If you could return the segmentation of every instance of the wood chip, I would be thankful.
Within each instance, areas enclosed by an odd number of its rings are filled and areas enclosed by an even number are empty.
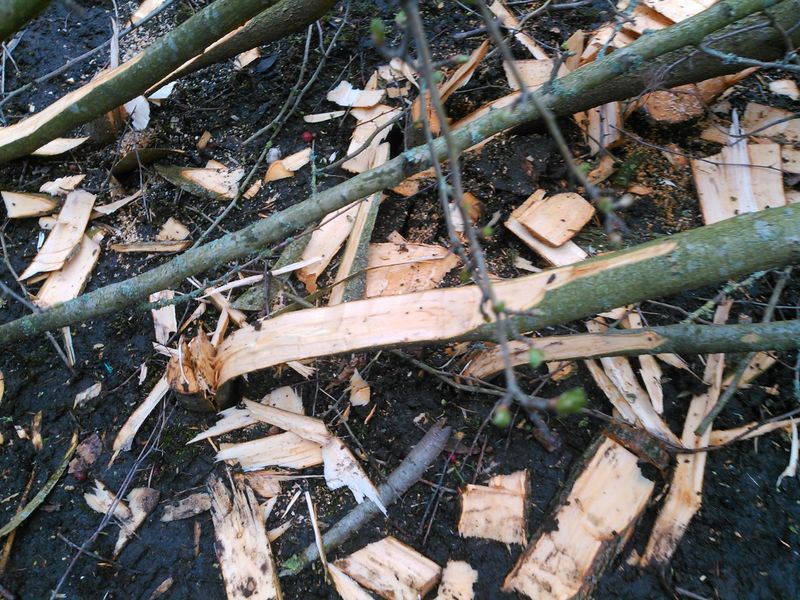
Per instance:
[[[12,192],[2,191],[1,194],[5,205],[7,217],[12,219],[35,217],[49,214],[55,211],[58,207],[59,203],[55,198],[47,194],[20,192]]]
[[[275,564],[267,534],[264,515],[252,491],[246,486],[234,486],[231,494],[221,479],[212,476],[208,482],[212,516],[215,533],[215,549],[222,573],[228,600],[280,600],[282,595]]]
[[[568,492],[564,492],[553,514],[547,518],[546,523],[558,523],[558,528],[542,527],[506,578],[502,590],[509,593],[517,592],[535,600],[564,600],[591,596],[591,590],[599,576],[598,570],[613,558],[632,533],[634,525],[645,508],[654,488],[654,483],[643,476],[638,466],[637,457],[615,442],[606,439],[592,448],[581,472]]]
[[[76,189],[86,176],[84,173],[76,175],[59,178],[53,181],[44,183],[40,188],[39,191],[53,196],[57,196],[61,195],[65,196]]]
[[[96,197],[88,192],[79,190],[69,193],[58,216],[57,222],[48,236],[31,265],[20,275],[20,279],[25,280],[39,273],[59,270],[79,249]]]
[[[191,239],[184,241],[143,241],[123,243],[119,243],[110,245],[110,249],[116,252],[125,253],[159,253],[180,252],[190,247],[192,243]]]
[[[640,561],[641,566],[653,564],[664,564],[668,562],[677,547],[691,520],[702,505],[702,490],[707,454],[706,452],[681,455],[674,472],[667,497],[658,515],[646,547]],[[703,381],[708,387],[705,391],[693,397],[689,405],[682,434],[681,443],[686,448],[695,449],[708,446],[711,434],[710,426],[701,437],[695,434],[695,430],[718,401],[722,387],[722,378],[725,361],[725,354],[712,354],[707,357]],[[715,314],[714,323],[720,325],[726,322],[732,301],[726,301],[719,305]]]
[[[741,125],[747,135],[755,135],[772,139],[774,141],[784,141],[790,143],[800,143],[800,120],[793,112],[757,103],[752,102],[747,104]]]
[[[211,509],[211,500],[209,494],[205,492],[198,492],[165,506],[160,520],[163,522],[170,522],[190,518],[207,511]]]
[[[458,524],[458,533],[463,537],[475,537],[494,540],[508,544],[527,545],[527,534],[526,505],[530,487],[527,469],[509,475],[493,477],[487,486],[468,484],[460,494],[461,512]]]
[[[156,309],[151,309],[154,324],[156,341],[162,344],[166,344],[172,334],[178,331],[175,303]],[[163,299],[170,300],[174,298],[174,291],[170,290],[164,290],[150,295],[148,300],[153,303]]]
[[[343,107],[372,107],[379,103],[382,99],[385,93],[383,89],[373,90],[362,90],[356,89],[347,81],[343,80],[335,88],[328,92],[326,99]]]
[[[253,62],[261,57],[260,49],[256,47],[241,53],[236,56],[234,62],[234,70],[241,70]]]
[[[126,498],[127,504],[119,499],[114,510],[114,515],[118,520],[120,531],[113,552],[113,557],[116,558],[150,513],[154,510],[158,503],[159,491],[145,486],[131,489]],[[87,504],[94,510],[102,514],[108,513],[113,505],[116,496],[99,481],[95,481],[95,490],[84,495]]]
[[[523,83],[528,91],[533,91],[545,84],[555,77],[556,78],[566,75],[569,71],[567,67],[561,62],[554,59],[529,59],[525,60],[516,60],[513,64]],[[503,65],[505,72],[507,82],[510,88],[515,91],[520,89],[519,82],[515,76],[511,65],[504,61]]]
[[[79,138],[57,138],[48,143],[36,150],[31,154],[34,156],[44,156],[42,157],[56,156],[68,152],[77,148],[89,139],[89,137],[81,137]]]
[[[319,444],[304,439],[290,432],[286,432],[247,442],[236,444],[220,444],[221,449],[216,458],[217,461],[229,461],[237,463],[246,471],[260,470],[272,466],[299,469],[320,465],[323,461],[321,448]]]
[[[447,249],[441,246],[401,242],[399,243],[380,243],[370,244],[368,254],[368,269],[366,279],[366,298],[409,293],[437,287],[444,277],[461,262],[458,257]]]
[[[500,0],[495,0],[488,8],[498,19],[502,25],[511,30],[516,32],[514,35],[515,39],[528,49],[529,52],[537,59],[547,59],[548,55],[544,50],[532,37],[520,30],[519,23],[517,19],[513,16]]]
[[[84,235],[77,252],[70,258],[59,271],[55,271],[48,277],[38,293],[35,302],[39,307],[46,308],[76,298],[80,295],[88,282],[99,258],[100,252],[100,245],[95,241],[99,236],[94,239]]]
[[[544,190],[537,190],[518,210],[513,213],[514,218],[518,221],[537,237],[551,246],[558,247],[565,243],[573,237],[591,220],[595,213],[595,208],[579,194],[568,192],[545,197]]]
[[[334,119],[339,118],[348,113],[344,110],[340,110],[338,111],[333,111],[322,113],[310,114],[303,117],[304,122],[309,123],[319,123],[328,121]]]
[[[793,80],[787,79],[771,81],[768,86],[770,91],[775,94],[786,96],[796,101],[796,100],[800,99],[800,91],[797,85]]]
[[[524,243],[554,266],[563,266],[584,260],[589,256],[583,250],[571,241],[566,241],[556,248],[541,241],[532,234],[529,228],[525,226],[521,220],[526,218],[526,213],[538,202],[543,201],[546,191],[537,189],[521,206],[514,210],[505,224],[507,228],[520,238]],[[568,233],[568,229],[564,229],[561,235]]]
[[[333,564],[328,564],[328,570],[337,592],[343,600],[374,600],[372,595],[368,593],[354,580]]]
[[[464,561],[449,560],[442,574],[441,582],[439,586],[435,600],[472,600],[474,597],[473,585],[478,581],[478,572],[472,568],[470,564]]]
[[[271,163],[264,178],[264,182],[268,182],[294,177],[294,172],[298,170],[310,162],[311,152],[310,147]]]
[[[162,377],[155,385],[144,400],[131,415],[119,431],[113,443],[113,454],[108,466],[113,463],[117,456],[122,451],[129,451],[136,434],[146,419],[164,396],[169,391],[170,387],[166,377]]]
[[[357,369],[355,369],[350,379],[350,383],[349,387],[350,393],[350,404],[353,406],[365,406],[369,404],[370,400],[370,387],[360,374]]]
[[[172,184],[191,194],[223,201],[231,200],[236,197],[240,180],[244,177],[244,169],[229,169],[219,163],[211,160],[205,168],[190,168],[159,164],[155,167],[157,172]]]
[[[377,593],[380,597],[393,600],[417,600],[432,590],[438,582],[442,571],[438,565],[415,550],[389,535],[380,541],[372,543],[344,558],[336,561],[335,566],[364,587]]]
[[[177,241],[186,240],[190,235],[190,230],[182,223],[173,217],[169,217],[156,236],[156,241]]]

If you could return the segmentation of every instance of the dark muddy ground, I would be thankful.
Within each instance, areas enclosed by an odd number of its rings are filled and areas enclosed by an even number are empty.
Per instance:
[[[28,341],[0,354],[6,388],[0,409],[0,524],[9,521],[31,474],[35,494],[59,463],[74,430],[83,439],[97,431],[106,449],[84,479],[66,475],[35,514],[18,531],[7,570],[0,578],[3,588],[23,599],[49,598],[75,552],[68,544],[83,544],[101,521],[82,499],[95,477],[115,490],[132,468],[135,486],[149,485],[159,490],[162,504],[202,488],[210,472],[222,472],[209,445],[185,446],[186,441],[215,420],[213,415],[188,412],[172,398],[148,420],[131,452],[106,469],[115,434],[163,372],[164,358],[153,353],[150,311],[133,309],[72,328],[78,361],[74,375],[67,370],[44,338]],[[631,541],[597,586],[596,598],[674,598],[686,590],[703,598],[800,598],[800,485],[792,478],[776,491],[775,481],[787,462],[789,441],[782,433],[710,454],[703,503],[667,572],[646,571],[626,565],[632,549],[642,550],[659,503],[651,505]],[[252,165],[259,147],[243,147],[240,142],[274,116],[295,80],[303,51],[300,36],[264,48],[263,57],[276,56],[273,67],[234,72],[228,63],[186,78],[163,108],[155,109],[151,125],[159,145],[184,150],[183,164],[201,165],[210,157],[228,164]],[[169,576],[175,581],[166,598],[224,598],[209,513],[184,521],[161,523],[159,506],[114,564],[109,560],[118,529],[109,526],[90,549],[97,554],[81,558],[60,590],[66,599],[146,598]],[[399,358],[385,354],[361,356],[378,410],[368,426],[358,410],[337,433],[353,446],[358,442],[373,460],[366,468],[375,481],[383,480],[423,435],[422,428],[442,416],[469,445],[491,407],[491,398],[458,393]],[[444,566],[448,559],[467,559],[479,572],[477,599],[507,597],[497,591],[521,549],[456,536],[457,498],[445,492],[431,522],[423,519],[434,497],[433,486],[419,482],[389,513],[389,519],[374,521],[334,555],[338,557],[391,533]],[[529,534],[538,528],[573,465],[599,432],[599,423],[578,416],[550,421],[564,444],[550,453],[534,441],[528,424],[502,431],[490,425],[477,442],[486,447],[479,484],[491,474],[528,468],[532,483]],[[539,185],[553,191],[568,189],[564,163],[542,131],[534,127],[503,138],[464,163],[466,187],[485,202],[485,219],[498,210],[503,218]],[[109,2],[80,2],[86,12],[79,16],[60,1],[30,27],[13,55],[20,71],[6,65],[6,91],[14,88],[107,39],[112,8]],[[656,190],[619,214],[630,228],[625,245],[702,224],[688,171],[673,169],[659,152],[629,143],[616,151],[620,159],[639,151],[644,159],[635,178]],[[118,238],[150,237],[173,215],[199,235],[222,205],[178,193],[148,167],[141,173],[146,199],[105,220],[120,233],[104,239],[104,246]],[[362,86],[380,60],[369,42],[370,3],[355,1],[336,56],[302,104],[303,114],[331,109],[323,95],[342,78]],[[87,173],[86,188],[99,192],[113,161],[113,146],[85,146],[66,158],[20,160],[0,168],[0,190],[36,190],[43,181],[75,172]],[[737,395],[718,422],[722,429],[793,409],[795,355],[786,353],[755,387]],[[381,242],[394,229],[413,241],[447,242],[433,189],[406,201],[393,197],[384,204],[374,239]],[[291,371],[257,373],[246,382],[245,396],[260,397],[278,385],[297,384],[310,414],[321,414],[333,401],[322,391],[352,358],[346,356],[318,361],[316,377],[307,382]],[[423,3],[437,57],[466,52],[479,44],[479,38],[456,42],[449,34],[475,27],[478,22],[456,3]],[[293,179],[275,183],[223,222],[228,231],[253,221],[259,212],[278,210],[306,198],[311,187],[308,168]],[[590,28],[609,18],[604,4],[547,14],[531,29],[540,40],[558,47],[577,27]],[[104,65],[107,54],[87,63],[4,107],[8,122],[47,104]],[[449,106],[456,118],[507,90],[498,59],[483,64],[470,84],[454,96]],[[88,288],[94,289],[165,262],[164,256],[119,255],[105,249]],[[8,257],[17,272],[35,255],[38,227],[34,219],[4,223]],[[696,380],[666,366],[664,386],[670,424],[678,432]],[[505,276],[518,275],[511,261],[517,253],[539,265],[533,254],[499,227],[487,247],[493,271]],[[343,491],[331,492],[317,478],[295,484],[312,491],[322,523],[333,524],[350,508],[353,499]],[[698,141],[699,124],[675,130],[654,130],[641,118],[630,126],[653,142],[674,142],[691,152],[708,151],[709,145]],[[296,524],[272,546],[280,563],[313,540],[302,501],[292,508]],[[317,566],[299,577],[281,580],[286,598],[336,598]],[[449,465],[443,455],[426,474],[426,481],[440,481],[451,490],[475,478],[476,456]],[[759,320],[774,279],[771,275],[735,293],[734,320],[745,314]],[[319,156],[345,152],[353,123],[334,121],[312,127]],[[563,383],[549,383],[542,393],[550,397],[575,385],[585,385],[594,408],[611,410],[583,370]],[[286,155],[303,148],[304,122],[296,115],[275,140]],[[43,411],[44,450],[35,452],[29,440],[19,439],[15,427],[30,429],[33,414]],[[753,97],[781,106],[759,80],[752,79],[731,97],[735,103]],[[694,310],[719,290],[705,289],[665,300],[685,310]],[[577,241],[596,252],[610,249],[601,227],[588,226]],[[652,324],[680,321],[680,312],[645,303],[642,310]],[[800,290],[796,281],[785,290],[776,319],[794,316]],[[100,381],[103,394],[81,410],[72,410],[75,394]],[[441,349],[420,349],[411,353],[433,366],[450,360]],[[154,428],[160,432],[155,450],[137,465],[134,461]],[[10,321],[26,311],[8,299],[0,307],[0,321]],[[212,133],[216,144],[202,154],[194,146],[204,129]],[[584,149],[576,127],[564,120],[563,128],[573,148]],[[185,16],[190,6],[183,3],[158,22],[168,24]],[[134,37],[138,43],[168,25],[154,25]],[[323,189],[343,180],[343,172],[319,180]],[[289,483],[276,509],[279,515],[294,491]],[[132,190],[139,187],[137,171],[121,181]],[[376,4],[387,20],[395,12],[390,2]],[[148,379],[137,385],[141,363],[148,363]],[[688,357],[696,373],[703,371],[699,357]],[[526,387],[533,374],[520,368],[521,383]],[[217,316],[209,310],[204,325],[212,328]],[[427,414],[426,425],[413,426],[415,416]],[[402,148],[402,137],[394,137],[395,151]],[[15,287],[5,268],[2,281]],[[345,391],[341,386],[328,392],[337,397]],[[530,156],[534,169],[522,168]],[[777,396],[764,391],[777,385]]]

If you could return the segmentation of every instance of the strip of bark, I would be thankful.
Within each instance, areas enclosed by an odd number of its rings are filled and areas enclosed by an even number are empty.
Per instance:
[[[714,284],[755,271],[778,267],[800,259],[800,204],[745,215],[569,265],[493,284],[496,299],[513,315],[518,331],[528,332],[601,313],[623,305]],[[483,296],[475,285],[376,298],[289,313],[242,328],[228,337],[218,348],[215,361],[219,385],[239,375],[290,361],[358,350],[413,344],[490,339],[495,332],[495,324],[486,322],[481,307]]]
[[[37,16],[50,4],[51,0],[0,0],[0,41],[4,41],[28,22]]]
[[[83,124],[118,107],[143,93],[150,87],[205,49],[209,41],[218,39],[274,3],[276,0],[217,0],[159,39],[141,53],[91,82],[63,97],[40,112],[13,125],[0,129],[0,163],[29,154],[56,138]]]
[[[583,334],[530,338],[530,342],[512,341],[509,348],[512,365],[519,366],[529,363],[529,350],[535,348],[543,354],[542,361],[554,361],[598,358],[612,356],[635,356],[668,353],[682,354],[735,353],[766,350],[792,350],[800,348],[800,320],[787,320],[775,322],[726,325],[705,325],[683,324],[627,330],[615,330],[600,334]],[[484,379],[503,371],[504,366],[500,349],[496,348],[483,354],[469,365],[462,375]]]
[[[282,0],[278,3],[257,15],[227,39],[214,45],[169,76],[165,83],[173,81],[212,64],[223,61],[245,51],[283,38],[289,35],[300,31],[326,14],[337,0]]]
[[[444,426],[443,422],[438,422],[430,428],[423,438],[410,452],[400,465],[379,488],[379,494],[384,505],[388,507],[400,498],[422,475],[443,449],[451,433],[451,428]],[[372,519],[382,514],[380,509],[368,498],[355,508],[325,533],[322,541],[326,552],[330,552],[345,542],[353,535],[357,533]],[[320,557],[316,544],[311,543],[300,555],[295,556],[284,562],[284,569],[279,576],[295,575]]]
[[[797,0],[724,0],[703,13],[666,29],[643,36],[635,42],[556,81],[548,88],[534,92],[555,114],[568,115],[614,100],[627,98],[640,92],[658,75],[663,86],[679,85],[735,71],[738,67],[704,55],[697,55],[695,47],[709,35],[720,31],[730,34],[716,47],[739,52],[754,58],[772,59],[784,49],[784,40],[764,16],[748,16],[769,6],[774,19],[788,31],[797,20]],[[359,199],[399,184],[409,176],[430,167],[432,158],[430,148],[421,146],[407,151],[382,166],[358,175],[303,202],[205,245],[191,250],[169,262],[143,274],[99,289],[41,313],[24,317],[0,327],[0,347],[29,336],[111,313],[147,298],[152,293],[178,285],[185,278],[251,254],[274,242],[285,239],[309,224]],[[497,133],[540,117],[534,101],[530,100],[494,111],[451,134],[457,149],[463,150]],[[435,140],[432,152],[437,161],[446,159],[447,149],[444,140]],[[16,155],[0,142],[0,162]],[[800,40],[800,28],[794,28],[795,41]],[[768,24],[758,29],[741,30],[758,24]],[[781,242],[767,252],[780,251]]]

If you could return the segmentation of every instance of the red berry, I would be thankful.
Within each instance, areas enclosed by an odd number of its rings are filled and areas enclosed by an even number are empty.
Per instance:
[[[302,138],[305,143],[310,143],[314,140],[315,136],[311,131],[304,131],[302,134]]]

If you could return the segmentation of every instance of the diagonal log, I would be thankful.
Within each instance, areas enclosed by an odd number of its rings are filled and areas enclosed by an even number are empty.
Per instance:
[[[666,29],[643,36],[633,43],[554,82],[551,87],[534,92],[555,114],[568,115],[611,101],[623,99],[641,92],[658,73],[662,85],[668,86],[697,81],[737,70],[739,66],[696,52],[696,46],[711,34],[724,33],[726,37],[714,47],[762,58],[779,55],[785,46],[785,38],[771,26],[770,18],[800,39],[800,28],[791,28],[798,19],[798,0],[724,0],[698,15]],[[403,153],[382,166],[356,176],[309,199],[236,232],[189,251],[167,263],[140,275],[99,289],[43,312],[21,318],[0,327],[0,347],[22,338],[111,313],[146,299],[152,293],[177,285],[185,278],[251,254],[273,243],[285,240],[304,227],[357,200],[398,184],[410,175],[428,168],[431,164],[431,151],[426,147],[417,147]],[[492,135],[540,117],[535,101],[528,100],[487,114],[452,134],[456,148],[463,150]],[[787,245],[777,240],[772,247],[763,249],[760,257],[771,264],[785,264],[792,260],[786,255]],[[25,153],[20,144],[36,147],[39,143],[20,141],[12,148],[4,140],[4,130],[0,130],[0,162]],[[800,207],[785,209],[786,224],[796,240]],[[435,140],[433,153],[437,160],[445,160],[447,151],[444,140]],[[771,17],[756,14],[769,7]]]
[[[494,283],[494,294],[513,316],[517,327],[521,331],[532,331],[586,317],[645,299],[664,296],[800,260],[800,204],[745,215],[569,265],[518,278]],[[264,319],[232,333],[217,349],[218,386],[238,375],[289,361],[373,348],[475,339],[491,339],[495,327],[485,322],[482,292],[477,285],[395,296],[381,297],[289,313],[270,319]]]

